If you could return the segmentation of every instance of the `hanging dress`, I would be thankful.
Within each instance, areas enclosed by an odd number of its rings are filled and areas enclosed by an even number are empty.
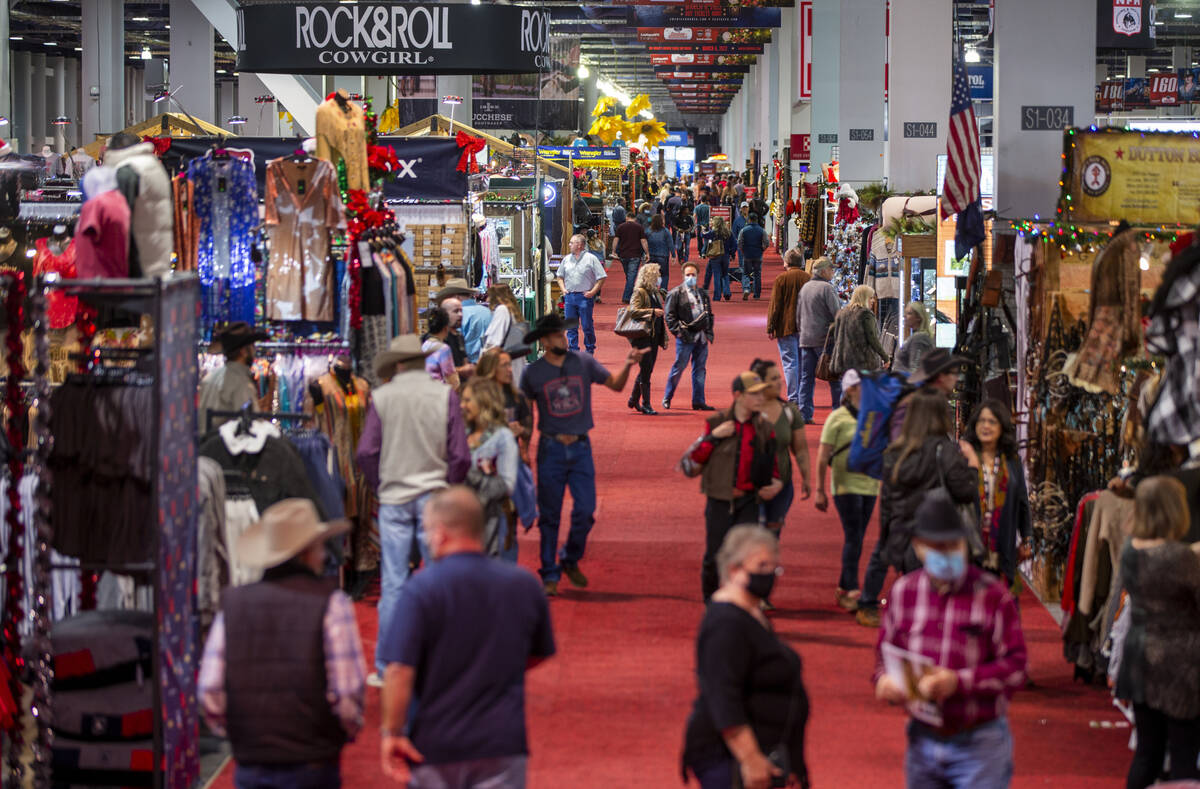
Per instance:
[[[33,269],[34,276],[54,273],[65,279],[72,279],[77,277],[74,239],[70,240],[62,251],[56,254],[50,246],[48,238],[40,238],[35,241],[36,253]],[[78,299],[56,290],[48,295],[47,312],[51,329],[63,329],[75,323],[78,307]]]

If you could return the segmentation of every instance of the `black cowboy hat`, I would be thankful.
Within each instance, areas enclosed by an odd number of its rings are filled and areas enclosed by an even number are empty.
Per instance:
[[[556,312],[552,312],[538,319],[530,330],[524,334],[522,342],[526,345],[530,345],[539,339],[549,334],[578,327],[578,318],[565,319]]]
[[[930,492],[925,496],[915,512],[912,523],[914,537],[933,542],[948,542],[966,538],[966,528],[959,510],[945,489],[938,488]]]
[[[940,374],[951,370],[969,363],[968,359],[952,354],[947,350],[938,348],[929,352],[922,357],[919,369],[910,376],[909,382],[916,385],[921,385],[929,382]]]
[[[262,331],[256,330],[244,321],[237,321],[226,324],[216,332],[213,345],[210,351],[231,355],[244,346],[269,339],[269,335]]]

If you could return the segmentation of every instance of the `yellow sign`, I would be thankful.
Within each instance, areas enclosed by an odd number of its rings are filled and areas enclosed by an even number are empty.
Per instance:
[[[1063,219],[1076,223],[1125,220],[1135,225],[1200,224],[1200,141],[1189,133],[1077,131],[1067,133],[1069,168],[1066,192],[1061,202]]]

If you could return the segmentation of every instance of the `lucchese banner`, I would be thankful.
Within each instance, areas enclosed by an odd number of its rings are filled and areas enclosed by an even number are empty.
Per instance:
[[[550,13],[516,6],[393,2],[285,2],[279,3],[244,5],[238,9],[238,69],[250,72],[304,74],[509,74],[538,72],[550,68]]]
[[[1066,182],[1067,194],[1061,202],[1065,216],[1076,222],[1108,222],[1114,220],[1126,220],[1133,224],[1180,224],[1194,226],[1200,222],[1200,140],[1187,133],[1099,132],[1077,131],[1072,135],[1069,131],[1070,171]]]

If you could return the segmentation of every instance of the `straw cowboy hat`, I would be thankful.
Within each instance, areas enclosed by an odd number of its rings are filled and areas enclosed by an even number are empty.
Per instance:
[[[376,354],[373,364],[376,375],[381,378],[389,377],[395,365],[400,362],[429,356],[430,352],[422,351],[420,337],[412,334],[405,334],[396,337],[390,343],[387,349]]]
[[[295,557],[314,544],[346,532],[349,528],[349,522],[345,519],[329,522],[321,522],[314,504],[310,499],[288,498],[268,507],[260,520],[240,535],[237,541],[238,561],[246,565],[257,567],[272,567]]]
[[[470,287],[467,281],[463,278],[453,278],[448,280],[442,288],[436,294],[435,301],[440,304],[444,299],[459,296],[472,296],[476,295],[476,291]]]

